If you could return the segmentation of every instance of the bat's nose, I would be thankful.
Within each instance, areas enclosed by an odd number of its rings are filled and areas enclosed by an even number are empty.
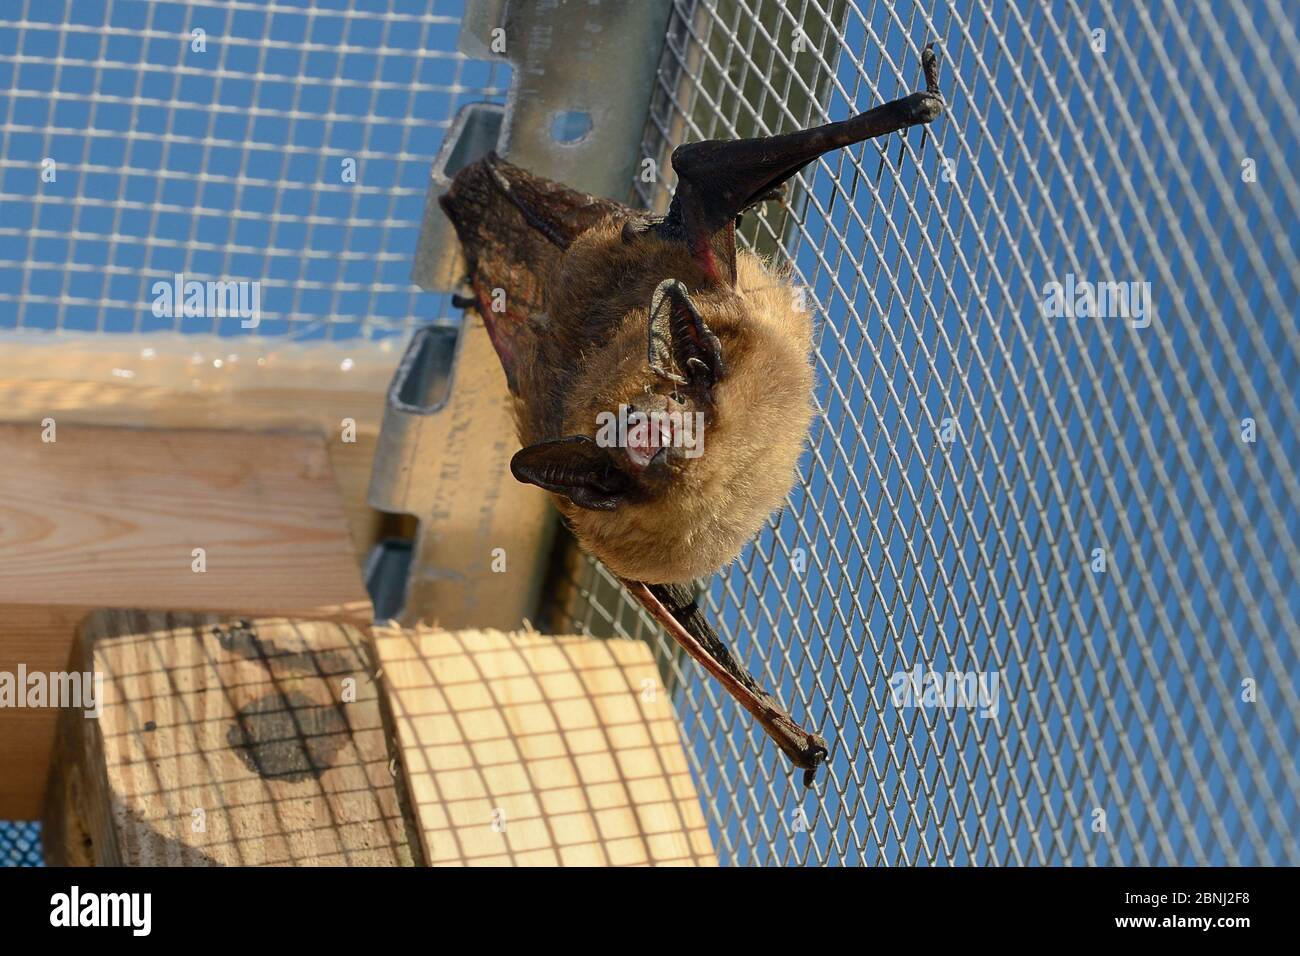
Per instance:
[[[629,414],[641,413],[648,416],[657,413],[665,413],[672,410],[673,404],[668,396],[652,392],[647,392],[636,401],[628,404]]]

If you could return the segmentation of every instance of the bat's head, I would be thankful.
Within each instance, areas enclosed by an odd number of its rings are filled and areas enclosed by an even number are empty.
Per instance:
[[[524,389],[564,389],[563,402],[534,401],[520,417],[526,446],[511,461],[514,476],[552,491],[580,542],[622,577],[656,583],[683,582],[714,572],[732,560],[786,501],[812,416],[811,317],[786,279],[746,252],[728,261],[728,277],[723,281],[680,244],[651,234],[629,238],[613,219],[569,246],[551,286],[551,329],[607,329],[603,336],[585,341],[579,359],[563,336],[545,337],[556,355],[538,354],[535,366],[563,371],[545,382],[525,375]]]

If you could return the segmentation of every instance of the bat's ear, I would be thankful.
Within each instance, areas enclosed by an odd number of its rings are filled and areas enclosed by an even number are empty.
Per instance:
[[[512,475],[519,481],[536,485],[548,491],[567,497],[577,506],[589,510],[614,511],[632,488],[632,479],[614,465],[611,455],[588,436],[578,435],[531,445],[522,449],[513,456],[511,463]]]
[[[705,141],[680,146],[673,152],[671,162],[679,180],[669,213],[658,229],[660,236],[684,242],[707,276],[716,281],[735,282],[734,219],[754,204],[770,197],[783,183],[826,152],[935,120],[946,106],[939,88],[937,58],[930,44],[921,55],[927,89],[890,102],[843,121],[782,135],[726,141]]]
[[[693,303],[684,284],[675,279],[666,279],[656,287],[651,300],[648,345],[648,361],[651,369],[659,376],[692,389],[701,398],[711,401],[713,388],[725,375],[721,345]]]

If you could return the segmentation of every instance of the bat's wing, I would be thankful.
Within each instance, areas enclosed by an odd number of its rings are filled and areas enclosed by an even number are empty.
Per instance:
[[[744,139],[695,142],[676,147],[670,160],[679,180],[667,216],[653,227],[662,238],[684,242],[707,274],[734,284],[736,277],[734,219],[746,209],[772,195],[782,184],[823,154],[836,149],[933,121],[947,108],[938,83],[938,59],[931,43],[922,51],[922,66],[927,89],[892,101],[842,121],[780,135]]]
[[[608,216],[635,217],[638,213],[614,201],[592,196],[530,173],[491,153],[461,169],[440,201],[461,242],[476,303],[507,376],[512,393],[515,389],[515,361],[529,318],[546,314],[545,288],[549,274],[558,264],[563,250],[581,234]]]
[[[625,586],[679,644],[712,675],[743,706],[751,713],[773,740],[795,765],[805,771],[804,784],[810,786],[817,770],[828,754],[827,742],[820,736],[797,725],[776,698],[762,689],[754,678],[735,659],[708,622],[690,588],[683,585],[666,585],[624,581]]]

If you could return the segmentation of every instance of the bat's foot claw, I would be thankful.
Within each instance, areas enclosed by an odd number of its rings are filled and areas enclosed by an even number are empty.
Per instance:
[[[827,758],[829,752],[825,740],[818,734],[805,732],[806,736],[804,757],[806,765],[804,766],[803,785],[805,789],[811,788],[815,782],[818,769]]]
[[[935,44],[931,40],[922,51],[922,66],[928,92],[939,94],[938,73],[938,55],[935,51]]]
[[[625,244],[632,244],[654,230],[658,224],[654,219],[646,217],[637,217],[626,220],[621,230],[621,241]]]

